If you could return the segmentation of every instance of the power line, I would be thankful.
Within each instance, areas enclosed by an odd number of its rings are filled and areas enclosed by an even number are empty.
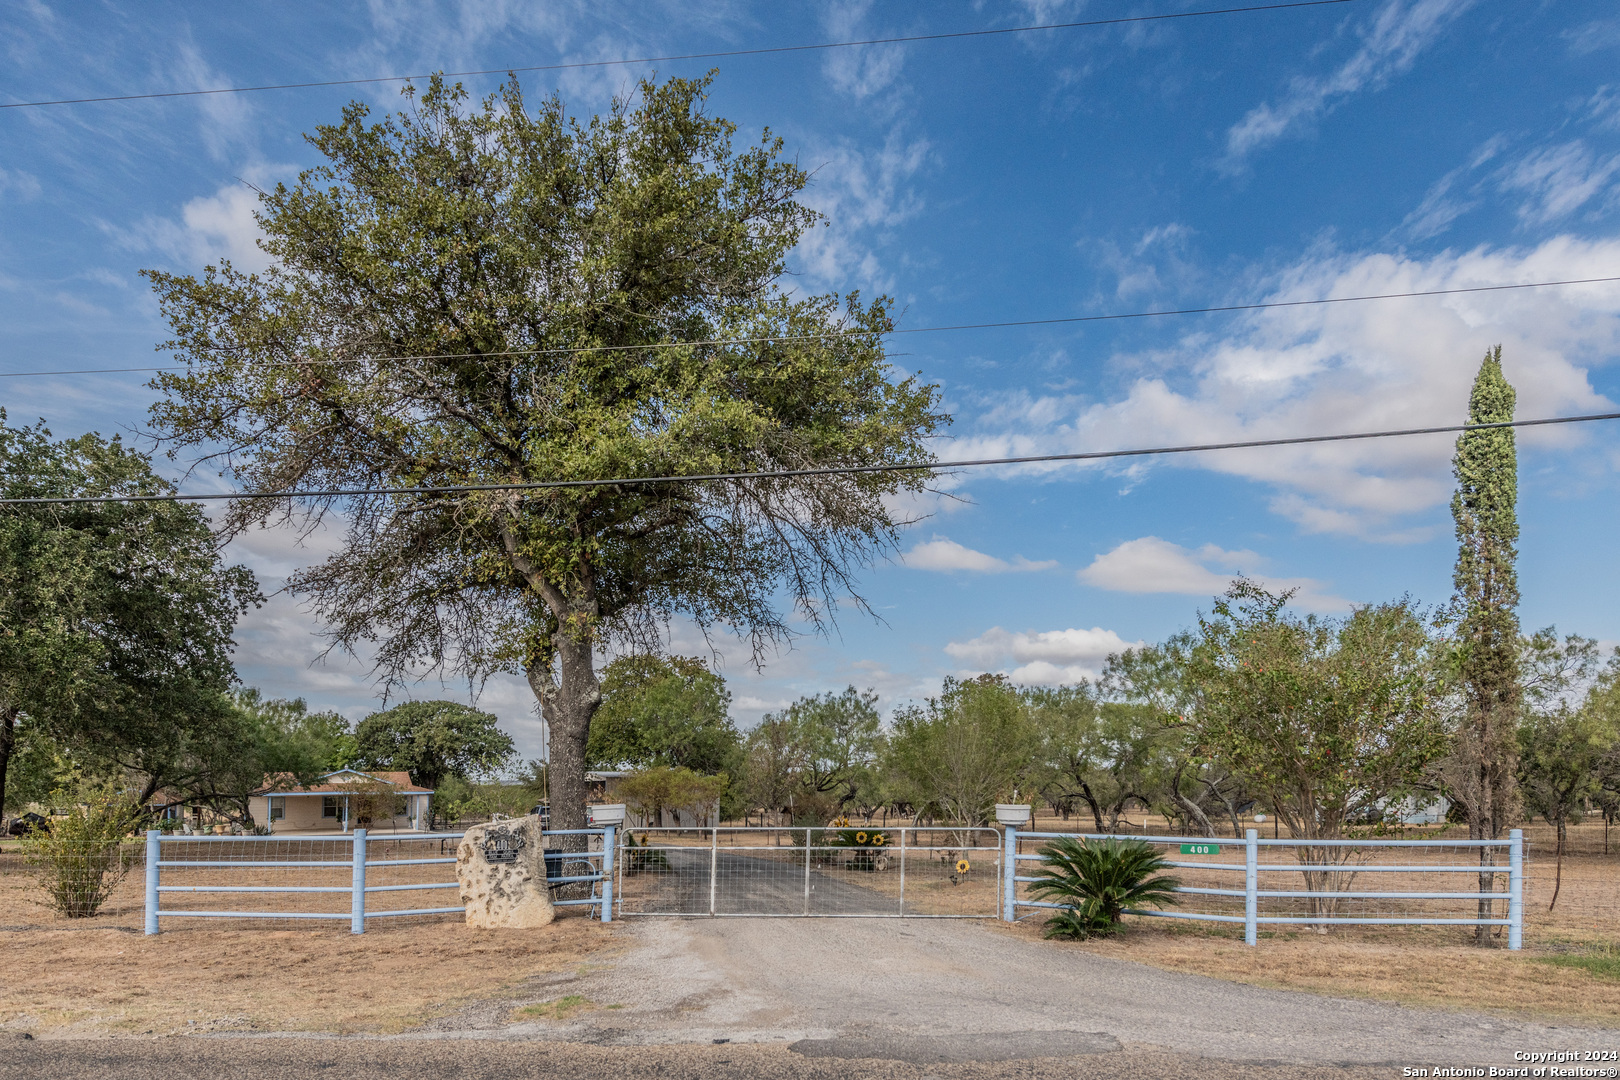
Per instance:
[[[948,470],[962,468],[1081,461],[1362,440],[1495,429],[1558,425],[1620,419],[1620,412],[1575,416],[1350,433],[1160,447],[924,463],[845,466],[737,473],[690,474],[653,477],[623,477],[606,479],[522,482],[393,488],[339,489],[311,491],[243,492],[187,495],[155,495],[35,498],[0,498],[0,505],[215,501],[238,499],[302,499],[392,495],[428,495],[501,491],[523,491],[589,487],[634,486],[669,483],[791,478],[795,477]]]
[[[1345,4],[1357,0],[1297,0],[1293,2],[1244,6],[1154,15],[1122,17],[1015,27],[797,45],[706,52],[661,56],[437,73],[444,77],[457,77],[592,68],[699,59],[711,59],[813,51],[892,44],[985,37],[1043,31],[1139,23]],[[6,103],[0,105],[2,109],[244,93],[277,90],[399,82],[430,78],[432,74],[420,74],[236,87]]]
[[[1605,277],[1350,296],[1121,313],[891,329],[881,335],[913,334],[1147,319],[1161,317],[1328,305],[1405,298],[1414,298],[1618,282],[1620,276]],[[878,331],[846,330],[818,334],[709,339],[624,345],[582,346],[536,349],[499,350],[477,353],[449,353],[286,361],[293,364],[338,364],[534,355],[560,355],[725,345],[805,342],[872,335]],[[0,373],[0,378],[155,372],[187,369],[187,364],[101,369],[80,369]]]

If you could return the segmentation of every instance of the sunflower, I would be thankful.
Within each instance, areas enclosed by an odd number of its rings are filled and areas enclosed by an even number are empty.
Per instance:
[[[867,842],[868,836],[867,832],[860,831],[855,834],[855,842],[860,845],[863,845]]]
[[[956,864],[956,871],[960,874],[964,874],[970,871],[971,867],[969,860],[965,858],[960,858]]]
[[[883,833],[874,833],[872,837],[872,843],[876,846],[880,846],[882,845],[887,841]]]

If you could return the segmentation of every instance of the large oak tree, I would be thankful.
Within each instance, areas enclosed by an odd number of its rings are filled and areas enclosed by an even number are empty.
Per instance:
[[[12,504],[0,506],[0,804],[4,799],[7,768],[19,719],[87,765],[135,771],[142,785],[141,802],[162,786],[186,783],[222,756],[205,750],[219,747],[232,722],[227,693],[235,679],[231,635],[238,617],[260,598],[250,571],[224,565],[208,523],[196,505],[166,501],[174,488],[153,472],[147,457],[95,434],[57,441],[42,424],[11,429],[0,409],[0,494],[15,499],[130,497],[155,501]]]
[[[889,302],[798,294],[784,284],[785,258],[818,216],[797,199],[809,179],[768,132],[756,147],[733,151],[734,125],[705,113],[706,81],[647,82],[601,117],[575,121],[555,96],[531,110],[515,80],[480,105],[436,79],[400,113],[374,123],[361,103],[309,138],[327,163],[262,196],[259,220],[273,268],[255,277],[221,264],[195,277],[150,274],[188,371],[164,378],[155,420],[180,450],[201,449],[251,491],[494,484],[926,463],[926,440],[944,422],[933,387],[892,375],[880,338],[891,327]],[[291,577],[341,647],[374,655],[381,678],[400,681],[438,669],[477,678],[502,669],[524,673],[550,726],[553,819],[560,828],[583,825],[585,742],[600,697],[596,654],[646,644],[677,614],[742,634],[758,658],[796,624],[823,624],[863,563],[894,544],[897,521],[884,498],[925,484],[922,471],[519,490],[326,496],[235,502],[224,524],[233,531],[286,514],[310,528],[319,513],[340,512],[347,537],[334,556]]]

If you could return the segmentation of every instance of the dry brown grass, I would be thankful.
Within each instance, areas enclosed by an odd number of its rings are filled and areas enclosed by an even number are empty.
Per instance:
[[[142,884],[137,874],[124,882],[98,918],[66,920],[39,905],[37,887],[8,854],[0,859],[0,1027],[57,1035],[163,1034],[231,1030],[397,1032],[473,1001],[499,995],[534,976],[575,967],[614,949],[613,928],[579,916],[565,917],[543,931],[476,931],[451,920],[382,920],[361,936],[350,935],[346,923],[212,924],[199,920],[174,920],[155,938],[141,934]]]
[[[1116,937],[1082,942],[1048,942],[1049,947],[1082,951],[1170,970],[1274,988],[1413,1005],[1615,1025],[1620,1019],[1620,979],[1546,962],[1549,957],[1568,955],[1534,947],[1520,952],[1472,947],[1462,931],[1385,928],[1356,932],[1263,934],[1257,948],[1245,947],[1240,933],[1230,935],[1167,925],[1167,921],[1132,920],[1131,928]],[[1007,929],[1022,936],[1039,937],[1042,928],[1034,919]]]

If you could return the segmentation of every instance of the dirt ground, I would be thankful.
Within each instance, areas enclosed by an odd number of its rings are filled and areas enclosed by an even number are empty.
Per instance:
[[[394,919],[370,925],[363,937],[350,934],[346,923],[227,924],[175,919],[153,938],[142,934],[142,885],[138,875],[126,879],[96,919],[66,920],[39,904],[37,887],[8,854],[0,859],[0,1029],[69,1036],[172,1034],[230,1031],[398,1032],[471,1002],[517,993],[525,980],[606,959],[616,951],[613,928],[567,913],[545,932],[473,930],[448,920]]]
[[[1572,955],[1563,949],[1531,946],[1520,952],[1475,948],[1461,931],[1358,932],[1263,934],[1256,948],[1245,947],[1240,934],[1215,933],[1135,919],[1128,931],[1114,938],[1080,942],[1049,942],[1053,948],[1076,950],[1150,965],[1164,970],[1201,975],[1264,987],[1420,1006],[1463,1009],[1546,1020],[1575,1020],[1611,1026],[1620,1023],[1620,977],[1547,962]],[[1038,939],[1041,926],[1031,920],[1009,928],[1007,932]]]

